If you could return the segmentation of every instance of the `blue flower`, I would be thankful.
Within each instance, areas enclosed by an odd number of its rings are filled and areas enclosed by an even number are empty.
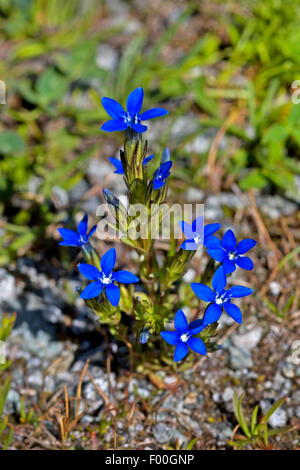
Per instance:
[[[200,216],[192,222],[192,225],[182,221],[180,223],[182,230],[187,238],[181,245],[181,248],[185,250],[197,250],[198,246],[203,244],[206,248],[210,247],[212,248],[219,247],[220,243],[219,239],[211,234],[215,233],[221,226],[221,224],[208,224],[203,227],[204,219],[203,221],[203,216]]]
[[[114,173],[122,175],[124,175],[124,171],[123,166],[121,160],[119,160],[113,157],[110,157],[109,159],[111,163],[115,166],[116,170],[115,169]],[[144,159],[143,164],[143,166],[146,166],[148,162],[149,162],[154,158],[154,154],[152,154],[150,155]]]
[[[108,114],[112,119],[108,121],[101,126],[101,130],[109,132],[126,130],[128,127],[133,129],[136,133],[141,133],[147,131],[147,126],[141,124],[141,122],[168,114],[168,111],[162,108],[154,108],[140,114],[143,102],[144,94],[142,87],[138,87],[132,92],[130,94],[127,99],[127,108],[126,112],[120,104],[111,98],[103,97],[101,101],[104,108]]]
[[[245,239],[237,243],[235,236],[232,230],[227,230],[218,246],[210,247],[207,251],[210,256],[223,264],[224,271],[226,275],[230,274],[236,270],[236,266],[248,270],[252,270],[254,266],[253,262],[250,258],[246,256],[241,256],[244,254],[256,245],[256,241],[252,239]]]
[[[125,284],[129,284],[139,282],[139,278],[133,274],[127,271],[113,271],[116,260],[116,253],[114,248],[110,248],[102,257],[100,261],[101,271],[98,270],[95,266],[83,263],[79,264],[78,268],[82,275],[93,282],[88,285],[82,292],[80,296],[83,299],[88,299],[96,297],[104,290],[107,298],[113,306],[117,306],[120,299],[120,288],[114,283],[116,282]]]
[[[160,188],[165,185],[166,180],[170,174],[170,168],[172,167],[172,163],[173,163],[170,159],[170,151],[168,147],[166,147],[163,152],[159,168],[154,172],[153,177],[153,186],[155,190],[156,190]]]
[[[150,329],[149,327],[144,327],[140,333],[139,340],[140,343],[142,344],[146,344],[148,341],[151,334]]]
[[[183,359],[188,353],[188,346],[193,350],[198,353],[204,355],[207,353],[205,345],[203,341],[199,338],[193,337],[202,331],[205,327],[202,320],[196,320],[188,324],[187,320],[183,311],[179,309],[176,314],[174,323],[176,331],[164,331],[160,333],[163,338],[168,344],[176,346],[174,356],[174,361],[179,361]]]
[[[210,303],[206,309],[203,321],[205,325],[216,322],[220,317],[224,308],[227,313],[238,323],[242,323],[242,317],[241,310],[236,305],[231,303],[231,298],[238,298],[246,296],[253,292],[251,289],[243,286],[234,286],[226,290],[225,288],[226,284],[226,276],[223,268],[221,265],[215,273],[212,280],[212,285],[213,289],[201,283],[192,283],[191,286],[195,294],[202,300]]]
[[[79,223],[77,228],[77,232],[67,229],[63,228],[59,228],[58,231],[64,240],[59,243],[59,245],[66,246],[74,246],[81,247],[89,243],[89,239],[97,229],[97,225],[93,226],[87,234],[88,222],[88,217],[86,214]]]

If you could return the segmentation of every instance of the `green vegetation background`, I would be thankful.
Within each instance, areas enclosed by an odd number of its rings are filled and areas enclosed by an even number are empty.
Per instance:
[[[244,191],[252,189],[271,194],[281,194],[299,201],[296,179],[300,172],[300,106],[292,102],[292,83],[300,77],[300,2],[293,0],[242,1],[196,1],[166,2],[160,10],[160,2],[110,2],[91,0],[0,0],[0,79],[6,83],[7,103],[0,105],[0,264],[5,264],[25,252],[34,250],[52,236],[51,228],[64,219],[66,215],[54,207],[52,190],[54,185],[68,191],[84,177],[87,160],[93,156],[107,158],[104,144],[114,138],[116,150],[120,136],[104,134],[98,130],[106,115],[100,103],[100,96],[110,96],[123,102],[129,92],[137,86],[143,86],[146,93],[144,107],[162,104],[169,109],[169,116],[151,150],[158,150],[167,144],[171,147],[176,163],[175,177],[186,187],[192,185],[207,190],[229,190],[234,182]],[[223,149],[219,147],[215,160],[209,149],[202,152],[189,149],[188,144],[210,129],[216,131],[224,129],[230,145]],[[120,58],[113,72],[98,65],[96,59],[100,45],[114,47]],[[207,177],[204,170],[209,162],[211,171],[219,173],[219,178]],[[151,16],[166,15],[155,27],[151,27]],[[121,6],[126,5],[128,22],[120,17]],[[36,190],[31,192],[29,182],[35,177]],[[180,117],[184,117],[182,129],[176,132]]]

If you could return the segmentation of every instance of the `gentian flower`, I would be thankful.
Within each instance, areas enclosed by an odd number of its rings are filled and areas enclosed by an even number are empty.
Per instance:
[[[97,225],[93,226],[87,234],[88,222],[88,217],[87,213],[79,223],[77,228],[77,232],[67,229],[63,228],[59,228],[58,231],[64,240],[59,243],[59,245],[66,246],[74,246],[81,247],[89,243],[89,239],[97,229]]]
[[[116,255],[115,248],[110,248],[102,257],[100,261],[101,271],[98,270],[95,266],[83,263],[79,264],[78,268],[82,275],[93,282],[88,285],[82,292],[80,296],[83,299],[88,299],[96,297],[104,290],[107,298],[113,306],[117,306],[120,299],[120,288],[114,283],[116,282],[125,284],[129,284],[138,282],[139,278],[133,274],[127,271],[113,271],[116,260]]]
[[[227,230],[222,239],[220,243],[219,247],[215,246],[210,246],[207,251],[210,256],[223,264],[224,271],[226,275],[230,274],[236,270],[236,266],[248,270],[252,270],[254,266],[252,261],[248,256],[241,256],[248,251],[256,245],[256,241],[252,239],[245,239],[237,243],[235,236],[232,230]]]
[[[199,338],[193,337],[202,331],[205,327],[202,320],[196,320],[188,324],[186,317],[183,311],[179,309],[176,314],[174,323],[176,331],[164,331],[160,333],[163,338],[168,344],[176,346],[174,356],[174,361],[179,361],[183,359],[188,353],[188,346],[194,351],[205,356],[207,352],[205,345],[203,341]]]
[[[225,288],[226,284],[226,276],[223,268],[221,265],[215,273],[212,280],[212,285],[213,289],[201,283],[192,283],[191,287],[195,294],[202,300],[210,303],[207,308],[204,315],[203,321],[205,325],[216,322],[220,317],[224,308],[227,313],[238,323],[242,323],[242,316],[240,308],[231,302],[231,298],[238,298],[246,296],[252,293],[252,289],[242,286],[234,286],[226,290]]]
[[[170,168],[172,167],[172,163],[173,163],[170,158],[170,151],[168,147],[166,147],[163,152],[159,168],[154,172],[153,177],[153,186],[156,191],[158,189],[165,185],[166,180],[170,174]]]
[[[218,238],[212,235],[214,233],[221,227],[221,224],[208,224],[203,227],[204,219],[203,221],[203,216],[199,216],[190,224],[182,220],[180,223],[182,230],[187,238],[181,245],[181,248],[185,250],[197,250],[197,247],[202,244],[206,247],[211,247],[211,248],[220,246],[220,242]]]
[[[146,344],[148,341],[151,334],[150,329],[149,327],[144,327],[140,333],[139,340],[140,343],[142,344]]]
[[[124,175],[124,169],[121,160],[119,160],[113,157],[110,157],[109,159],[111,163],[115,166],[116,170],[115,169],[114,173],[122,175]],[[143,164],[143,166],[146,166],[148,162],[149,162],[154,158],[154,154],[152,154],[150,155],[144,159]]]
[[[140,133],[147,131],[147,126],[141,124],[141,122],[168,114],[168,111],[162,108],[154,108],[140,114],[143,102],[144,94],[142,87],[138,87],[132,92],[130,94],[127,99],[127,110],[125,111],[121,105],[113,99],[105,97],[101,99],[102,104],[107,113],[112,119],[108,121],[101,126],[101,130],[110,132],[117,131],[123,131],[131,127],[135,132]]]

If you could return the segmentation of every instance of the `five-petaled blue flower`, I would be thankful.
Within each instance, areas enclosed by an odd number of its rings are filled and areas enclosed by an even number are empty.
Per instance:
[[[170,151],[168,147],[166,147],[163,152],[159,168],[154,172],[153,177],[153,186],[156,191],[158,189],[165,185],[166,181],[165,180],[169,177],[170,173],[170,171],[173,162],[171,160]]]
[[[116,282],[128,284],[139,282],[139,278],[133,274],[127,271],[113,271],[116,260],[116,255],[115,248],[111,248],[103,255],[100,261],[101,271],[98,270],[95,266],[83,263],[79,264],[78,268],[82,275],[93,282],[86,287],[82,292],[80,296],[83,299],[89,299],[97,296],[105,289],[106,297],[113,306],[117,306],[120,299],[120,288],[114,283]]]
[[[58,244],[64,246],[74,246],[81,247],[89,243],[89,239],[97,229],[97,225],[93,226],[87,234],[88,224],[88,215],[84,215],[83,219],[79,223],[77,228],[77,232],[67,229],[63,228],[59,228],[58,231],[64,240]]]
[[[189,325],[184,313],[180,308],[176,314],[174,323],[176,331],[164,331],[160,333],[163,338],[168,344],[172,345],[176,345],[174,356],[174,361],[179,361],[183,359],[188,353],[188,346],[194,351],[200,354],[205,355],[207,354],[206,348],[204,343],[201,339],[194,336],[201,332],[205,327],[202,320],[198,320],[192,321]]]
[[[119,160],[113,157],[110,157],[109,159],[111,163],[115,166],[116,170],[115,169],[114,173],[122,175],[124,175],[124,169],[121,160]],[[154,158],[154,154],[152,154],[150,155],[144,159],[143,164],[143,166],[145,166]]]
[[[137,133],[141,133],[147,131],[147,126],[141,124],[141,122],[168,114],[168,111],[162,108],[154,108],[140,114],[143,102],[144,94],[142,87],[138,87],[132,92],[130,94],[127,99],[127,110],[125,111],[121,105],[113,99],[105,97],[101,99],[102,104],[107,113],[112,119],[108,121],[101,126],[101,130],[110,132],[117,131],[123,131],[130,127]]]
[[[251,289],[243,286],[234,286],[226,290],[225,288],[226,284],[226,276],[223,268],[221,265],[215,273],[212,280],[212,285],[213,289],[201,283],[192,283],[191,286],[195,294],[202,300],[210,303],[207,308],[204,315],[203,321],[205,325],[215,322],[220,318],[224,307],[225,311],[238,323],[242,323],[242,316],[240,308],[231,302],[231,298],[238,298],[246,296],[253,292]]]
[[[211,247],[209,248],[219,247],[220,245],[219,239],[213,235],[221,226],[221,224],[208,224],[203,227],[204,221],[203,216],[199,216],[190,224],[184,221],[181,221],[180,224],[183,231],[187,238],[181,245],[181,248],[185,250],[197,250],[198,246],[203,244],[206,248]]]
[[[238,243],[232,230],[227,230],[218,246],[210,246],[207,251],[210,256],[223,264],[224,271],[226,275],[230,274],[236,270],[236,266],[248,270],[252,270],[254,266],[252,260],[248,257],[243,255],[256,245],[256,241],[252,239],[244,239]]]

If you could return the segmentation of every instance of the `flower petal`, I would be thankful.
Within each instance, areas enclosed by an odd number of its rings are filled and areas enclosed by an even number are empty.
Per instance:
[[[141,120],[147,120],[162,116],[168,114],[168,111],[162,108],[153,108],[147,111],[146,111],[140,115]]]
[[[160,165],[160,171],[162,174],[164,178],[168,176],[169,171],[172,166],[173,162],[171,160],[167,160],[169,161],[166,161]]]
[[[192,225],[184,221],[181,221],[180,224],[182,230],[185,235],[188,239],[192,239],[196,237],[196,235],[193,230],[192,227]]]
[[[113,284],[108,284],[105,290],[106,297],[113,306],[117,306],[120,300],[120,288]]]
[[[241,324],[242,322],[242,314],[240,308],[234,304],[230,303],[231,302],[227,302],[224,304],[224,308],[227,313],[238,323]]]
[[[204,343],[200,338],[192,337],[187,341],[188,346],[194,351],[200,354],[205,355],[207,354],[207,351]]]
[[[114,273],[115,279],[118,282],[126,284],[134,283],[139,282],[139,278],[133,274],[128,271],[124,270],[120,270],[120,271]]]
[[[94,234],[97,228],[97,225],[94,225],[89,232],[87,238],[88,236],[88,239]]]
[[[214,304],[216,303],[211,303],[206,309],[204,316],[203,321],[206,326],[219,320],[220,317],[222,313],[222,307],[219,305]]]
[[[103,288],[103,287],[100,281],[95,281],[91,283],[82,291],[81,295],[80,293],[80,298],[84,299],[88,299],[96,297],[102,292]]]
[[[230,274],[236,270],[236,267],[235,262],[232,261],[227,258],[225,258],[223,262],[223,265],[224,271],[226,275]]]
[[[59,242],[60,247],[61,246],[65,246],[80,247],[80,244],[78,243],[72,242],[74,243],[67,241],[63,241]]]
[[[99,278],[101,274],[98,269],[94,266],[89,264],[84,263],[80,263],[78,266],[78,268],[81,274],[85,277],[90,280],[94,280],[99,279]]]
[[[226,284],[226,276],[224,270],[222,266],[220,266],[216,271],[212,279],[212,286],[215,291],[216,292],[221,293],[224,291]]]
[[[85,236],[87,234],[88,222],[88,216],[89,215],[85,214],[81,221],[80,221],[78,225],[77,230],[80,235]]]
[[[238,298],[246,296],[251,294],[253,291],[252,289],[242,286],[232,286],[228,291],[228,295],[229,297]]]
[[[184,313],[180,308],[176,313],[174,322],[175,328],[180,334],[185,333],[188,328],[188,323],[186,317]]]
[[[131,126],[134,131],[138,133],[142,133],[146,131],[147,130],[147,126],[143,125],[139,123],[132,123]]]
[[[188,353],[188,347],[185,343],[181,342],[179,342],[175,349],[174,358],[173,358],[175,362],[182,360]]]
[[[216,248],[218,249],[222,249],[220,239],[213,235],[205,236],[205,233],[204,235],[204,246],[207,248],[212,249]]]
[[[203,239],[204,235],[204,226],[203,228],[204,221],[203,216],[198,216],[192,223],[192,228],[195,233],[197,233],[197,235],[201,235]]]
[[[139,114],[142,107],[144,96],[144,92],[142,87],[139,87],[130,93],[127,99],[126,108],[127,106],[127,112],[132,115]]]
[[[67,229],[63,228],[59,228],[58,231],[64,240],[63,242],[60,242],[60,244],[64,244],[64,246],[79,246],[79,241],[80,237],[79,237],[78,233],[72,230]]]
[[[221,225],[222,224],[216,223],[212,224],[208,224],[204,226],[204,236],[207,237],[211,235],[220,229]]]
[[[208,248],[207,251],[208,254],[214,259],[219,262],[223,262],[223,261],[225,257],[225,253],[226,253],[223,248]]]
[[[234,234],[232,230],[228,229],[230,230],[227,230],[222,239],[221,243],[223,248],[228,251],[232,251],[235,249],[236,245],[236,239]]]
[[[160,189],[161,187],[165,185],[165,181],[164,181],[160,179],[161,180],[154,180],[153,183],[154,190]]]
[[[236,259],[236,263],[240,268],[248,270],[252,270],[254,266],[254,264],[252,260],[248,257],[239,257]]]
[[[104,131],[111,132],[118,131],[122,131],[127,129],[127,124],[122,120],[117,119],[113,119],[106,122],[102,125],[100,129]]]
[[[160,163],[161,165],[166,162],[171,160],[171,156],[170,151],[168,147],[165,147],[163,151],[161,161]]]
[[[181,244],[180,248],[184,250],[194,251],[197,250],[198,246],[198,244],[192,239],[187,239]]]
[[[160,334],[165,341],[169,344],[172,345],[177,345],[180,339],[180,334],[176,331],[164,331],[160,333]]]
[[[107,97],[102,97],[101,102],[104,108],[108,115],[114,119],[118,119],[123,117],[126,114],[122,106],[116,101],[112,99]]]
[[[189,332],[191,335],[195,335],[201,332],[205,327],[204,322],[203,324],[203,319],[198,319],[191,322],[188,327]]]
[[[115,248],[111,248],[103,255],[100,261],[100,265],[102,270],[105,274],[105,275],[109,275],[113,269],[116,261],[116,253]]]
[[[124,174],[124,171],[123,166],[121,161],[113,157],[109,157],[109,161],[115,166],[116,170],[115,169],[114,173],[119,174]]]
[[[238,254],[244,254],[255,246],[257,242],[255,240],[251,239],[244,239],[238,243],[236,250]]]
[[[145,166],[154,158],[155,154],[152,154],[150,155],[143,160],[143,166]]]
[[[193,283],[192,282],[191,287],[193,291],[200,299],[204,301],[209,302],[213,301],[215,297],[215,294],[211,288],[203,284],[199,283]]]

